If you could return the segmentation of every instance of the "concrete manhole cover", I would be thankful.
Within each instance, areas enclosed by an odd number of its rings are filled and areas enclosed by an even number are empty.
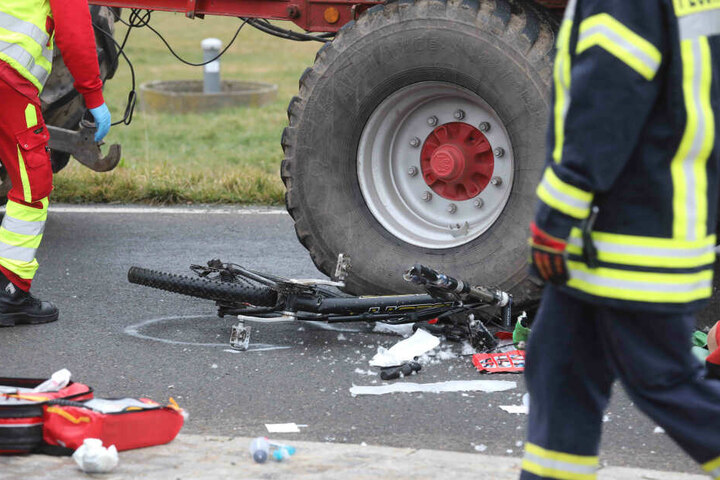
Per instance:
[[[278,85],[257,82],[225,81],[221,83],[221,93],[203,93],[203,82],[192,80],[180,80],[178,81],[156,81],[145,83],[140,86],[141,104],[143,111],[182,114],[192,112],[206,112],[228,107],[247,106],[258,107],[273,101],[276,97]]]

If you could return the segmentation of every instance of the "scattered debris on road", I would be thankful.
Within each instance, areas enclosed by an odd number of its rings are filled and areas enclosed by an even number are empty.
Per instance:
[[[382,380],[391,380],[415,374],[421,370],[422,366],[417,362],[413,361],[411,362],[407,362],[399,366],[382,368],[381,371],[380,376]]]
[[[279,462],[286,460],[295,454],[295,449],[292,445],[283,444],[265,437],[258,437],[253,439],[250,445],[250,453],[253,459],[257,463],[265,463],[270,457]]]
[[[528,414],[529,412],[530,399],[529,394],[525,393],[522,398],[522,405],[517,405],[499,406],[499,408],[509,413],[514,414]]]
[[[299,425],[295,423],[283,423],[279,424],[264,424],[269,433],[300,433],[300,426],[305,427],[308,425]]]
[[[118,465],[119,461],[118,453],[114,444],[104,448],[103,443],[100,439],[92,438],[86,438],[81,446],[73,453],[72,458],[83,472],[88,473],[106,473],[111,471]]]
[[[399,366],[418,357],[435,348],[440,344],[440,339],[433,335],[422,329],[417,329],[414,335],[397,343],[389,349],[380,346],[376,355],[370,361],[370,366],[383,367],[392,367]]]
[[[391,324],[380,322],[376,322],[372,332],[378,333],[382,333],[398,335],[404,337],[409,337],[414,333],[413,328],[413,324]]]
[[[525,365],[525,353],[521,350],[513,350],[508,352],[488,353],[480,353],[472,356],[472,362],[481,373],[520,373],[524,371]]]
[[[527,406],[523,405],[511,405],[507,406],[499,406],[499,408],[509,413],[514,414],[527,414],[529,413],[529,409]]]

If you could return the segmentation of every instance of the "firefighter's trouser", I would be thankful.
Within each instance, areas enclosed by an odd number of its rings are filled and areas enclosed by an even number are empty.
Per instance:
[[[528,342],[526,377],[530,398],[529,426],[521,479],[595,480],[603,414],[615,379],[620,379],[635,404],[654,421],[715,479],[720,478],[720,381],[704,379],[702,366],[691,353],[691,336],[695,324],[694,315],[666,314],[618,310],[585,303],[548,285],[544,292],[541,305]]]
[[[29,290],[32,279],[37,269],[36,251],[41,241],[47,216],[48,196],[52,188],[52,170],[47,143],[49,136],[42,117],[39,98],[30,99],[19,93],[4,81],[0,80],[0,159],[12,184],[8,197],[6,211],[0,226],[0,271],[22,290]]]

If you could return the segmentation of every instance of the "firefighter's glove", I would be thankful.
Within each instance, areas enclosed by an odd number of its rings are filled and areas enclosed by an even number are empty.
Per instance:
[[[111,115],[107,105],[104,103],[98,107],[90,109],[91,114],[93,115],[96,128],[96,131],[94,139],[97,144],[108,134],[111,124]]]
[[[567,282],[569,277],[566,260],[566,252],[567,242],[551,236],[542,230],[534,223],[534,222],[530,225],[531,235],[529,242],[531,249],[530,257],[531,271],[534,275],[548,282],[556,284],[563,284]]]

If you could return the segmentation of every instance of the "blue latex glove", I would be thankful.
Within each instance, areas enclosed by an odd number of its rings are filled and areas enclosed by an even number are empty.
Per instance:
[[[104,102],[101,106],[90,109],[91,114],[93,115],[96,127],[96,131],[94,139],[97,144],[108,134],[111,124],[111,115],[107,106]]]

